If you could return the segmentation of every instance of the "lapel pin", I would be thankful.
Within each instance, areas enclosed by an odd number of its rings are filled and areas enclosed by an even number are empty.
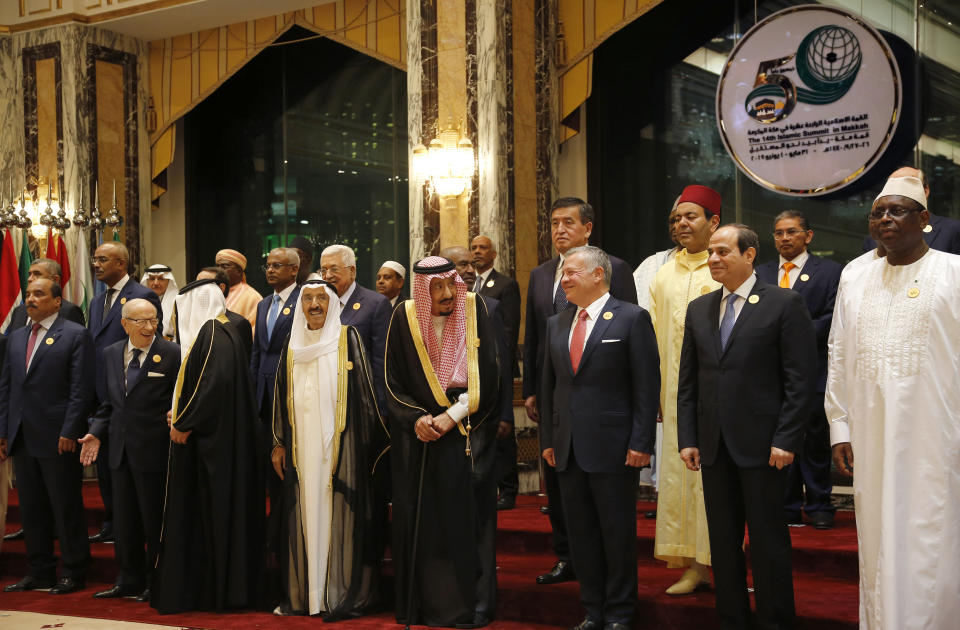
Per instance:
[[[156,363],[160,363],[161,361],[161,356],[158,354],[154,354],[152,358],[153,362]]]
[[[929,233],[933,231],[932,225],[928,224],[923,228],[923,232],[925,233]]]
[[[810,277],[809,276],[808,274],[804,273],[799,278],[800,280],[804,282],[808,281]]]
[[[53,345],[54,343],[54,339],[51,337],[47,337],[45,341],[46,345]]]
[[[124,297],[123,296],[120,300],[120,304],[123,305],[126,303],[127,299]]]
[[[354,309],[352,310],[358,310],[361,308],[361,304],[359,303],[354,303],[352,308]]]
[[[285,307],[282,312],[283,315],[289,315],[290,311],[290,309],[289,307]]]
[[[703,286],[700,291],[701,296],[702,295],[706,295],[708,294],[712,291],[711,290],[709,286]]]
[[[755,294],[749,296],[748,301],[751,304],[755,304],[759,302],[759,296]]]
[[[915,298],[919,296],[920,292],[919,288],[913,287],[907,291],[907,296],[910,298]]]
[[[613,318],[613,313],[609,311],[607,311],[603,313],[603,319],[608,320],[609,320]]]
[[[348,360],[346,363],[346,368],[348,371],[353,369],[353,362]]]
[[[489,280],[486,284],[487,287],[490,288],[494,287],[494,280]]]

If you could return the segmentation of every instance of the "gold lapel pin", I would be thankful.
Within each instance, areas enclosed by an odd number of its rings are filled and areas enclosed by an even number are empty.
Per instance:
[[[489,280],[486,284],[487,287],[490,288],[494,287],[494,280]]]
[[[46,345],[53,345],[54,343],[54,339],[50,337],[47,337],[45,341]]]
[[[923,232],[925,233],[929,233],[933,231],[932,225],[928,224],[923,228]]]
[[[120,304],[123,305],[126,303],[127,299],[124,297],[120,299]]]
[[[290,309],[289,307],[285,307],[282,312],[283,315],[289,315],[290,311]]]
[[[353,362],[348,360],[346,363],[346,368],[348,371],[353,369]]]
[[[702,295],[706,295],[711,292],[711,290],[709,286],[703,286],[700,291],[701,296]]]
[[[910,298],[915,298],[919,296],[920,292],[919,288],[913,287],[907,291],[907,296]]]
[[[603,313],[603,319],[608,320],[609,320],[613,318],[613,316],[612,312],[608,311],[607,311]]]
[[[153,355],[152,359],[154,363],[160,363],[162,359],[160,358],[162,357],[158,354],[154,354],[156,355]]]
[[[755,304],[759,302],[759,296],[754,294],[749,296],[748,301],[751,304]]]
[[[798,278],[802,281],[805,282],[809,280],[809,275],[804,273]]]
[[[352,310],[358,310],[361,308],[361,304],[359,303],[354,303],[352,308],[354,309]]]

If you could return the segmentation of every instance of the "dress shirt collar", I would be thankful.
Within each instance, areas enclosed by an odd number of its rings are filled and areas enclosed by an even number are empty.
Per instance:
[[[289,298],[292,293],[297,286],[295,282],[278,292],[274,291],[274,296],[279,295],[281,299],[281,304],[285,303]]]
[[[493,270],[493,266],[489,267],[484,273],[478,273],[477,281],[481,287],[486,284],[487,280],[492,272]]]
[[[118,292],[122,290],[127,283],[130,275],[126,274],[112,286],[108,287],[111,289],[115,289]]]
[[[744,299],[748,298],[757,280],[755,273],[752,273],[733,293]],[[725,287],[723,287],[723,292],[722,299],[725,299],[731,292]]]
[[[354,280],[344,293],[344,295],[340,296],[339,299],[342,306],[346,305],[350,299],[357,285]]]
[[[587,311],[589,320],[595,322],[598,318],[610,295],[609,291],[598,298],[585,308],[581,307],[578,307],[574,317],[574,322],[578,318],[581,311],[586,310]]]
[[[134,349],[141,350],[142,354],[141,357],[146,356],[153,344],[155,337],[151,337],[150,343],[144,348],[138,348],[134,346],[128,336],[128,341],[126,349],[126,356],[132,356]],[[141,362],[142,364],[142,357]]]
[[[805,248],[802,253],[796,256],[793,260],[789,261],[795,265],[794,269],[798,270],[802,269],[809,258],[809,253]],[[783,270],[784,263],[789,262],[781,255],[779,258],[779,269]]]
[[[39,323],[44,332],[48,331],[52,325],[59,315],[59,312],[56,312],[39,322],[34,322],[31,318],[30,323],[31,327],[33,323]]]

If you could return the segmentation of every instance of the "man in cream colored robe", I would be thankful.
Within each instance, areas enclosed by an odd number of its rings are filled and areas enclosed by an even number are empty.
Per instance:
[[[854,475],[854,493],[858,533],[860,589],[860,629],[869,630],[953,629],[960,623],[960,439],[960,300],[960,257],[927,248],[922,233],[929,218],[921,181],[914,177],[890,178],[873,205],[870,221],[887,253],[886,257],[868,262],[842,277],[831,330],[825,408],[830,424],[835,463],[841,472]]]
[[[660,268],[650,288],[650,313],[657,339],[660,356],[661,381],[662,455],[658,463],[658,478],[659,488],[654,556],[666,562],[669,568],[687,568],[679,581],[667,590],[668,594],[679,595],[691,593],[702,585],[709,585],[710,550],[700,471],[689,471],[679,456],[677,428],[677,400],[679,368],[687,306],[689,302],[718,288],[709,271],[707,245],[719,222],[720,195],[705,186],[687,186],[677,204],[677,241],[685,247],[673,260]]]
[[[334,287],[320,280],[308,280],[301,290],[290,333],[278,366],[273,422],[275,445],[271,456],[275,472],[283,481],[286,505],[282,563],[286,600],[274,612],[278,614],[321,614],[328,622],[363,612],[375,602],[379,580],[379,547],[374,542],[385,526],[386,511],[375,505],[373,478],[377,458],[385,449],[388,435],[376,407],[368,361],[356,329],[339,323],[340,302]]]
[[[257,291],[246,282],[245,271],[247,260],[244,255],[234,249],[223,249],[217,253],[215,259],[216,263],[227,275],[229,282],[229,289],[226,299],[226,309],[242,315],[249,321],[255,330],[256,324],[257,307],[262,297]]]

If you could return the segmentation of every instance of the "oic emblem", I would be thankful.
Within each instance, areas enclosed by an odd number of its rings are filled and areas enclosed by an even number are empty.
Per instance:
[[[858,14],[839,8],[813,4],[791,7],[773,14],[752,27],[735,46],[721,72],[716,99],[717,124],[726,149],[740,170],[761,186],[785,195],[814,196],[832,193],[856,181],[870,170],[887,150],[902,116],[902,81],[895,55],[884,37]]]

